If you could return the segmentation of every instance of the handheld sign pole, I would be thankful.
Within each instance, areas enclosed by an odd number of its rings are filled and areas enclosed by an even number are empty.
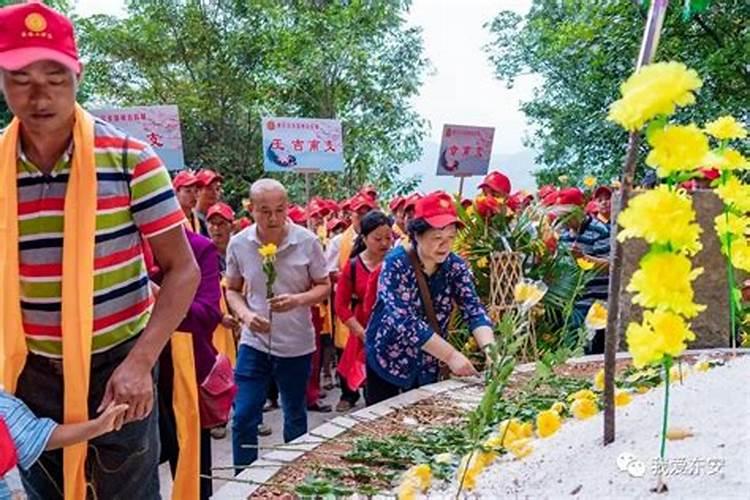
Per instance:
[[[459,185],[459,192],[458,190],[459,195],[459,199],[462,200],[463,198],[464,187],[464,183],[466,176],[460,176],[459,179],[460,180]]]
[[[622,285],[623,248],[617,239],[616,215],[627,205],[633,186],[637,157],[640,141],[640,133],[632,132],[629,136],[626,158],[622,173],[620,193],[613,211],[613,230],[611,238],[611,260],[608,306],[608,318],[605,339],[604,367],[605,371],[604,399],[605,405],[603,439],[605,446],[615,441],[615,415],[614,392],[616,351],[622,327],[619,302]],[[638,59],[635,66],[636,71],[653,60],[659,40],[662,26],[668,5],[668,0],[651,0],[648,16]]]

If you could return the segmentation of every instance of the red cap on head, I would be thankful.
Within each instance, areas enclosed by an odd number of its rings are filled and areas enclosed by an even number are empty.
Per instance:
[[[594,191],[593,196],[593,198],[596,199],[601,197],[606,196],[611,198],[612,194],[612,189],[608,186],[600,186]]]
[[[338,229],[342,229],[345,227],[345,223],[340,219],[336,218],[333,218],[329,220],[327,224],[327,228],[328,232],[332,232]]]
[[[0,8],[0,67],[12,71],[19,70],[33,63],[44,60],[55,61],[69,68],[77,74],[81,74],[81,66],[77,49],[73,25],[67,17],[40,2],[29,2]]]
[[[352,198],[344,200],[339,204],[339,209],[343,211],[351,211],[351,206]]]
[[[454,223],[462,225],[457,216],[453,198],[448,194],[441,191],[437,191],[422,198],[416,203],[414,219],[422,219],[434,228],[442,228]]]
[[[414,193],[404,199],[404,210],[415,209],[416,204],[422,197],[423,196],[418,193]]]
[[[340,209],[339,205],[335,200],[329,199],[324,201],[325,206],[329,209],[329,210],[331,214],[337,213]]]
[[[331,214],[330,205],[326,201],[320,198],[316,197],[309,200],[308,207],[310,216],[316,216],[325,217]]]
[[[597,214],[599,210],[599,205],[597,201],[596,200],[592,200],[587,203],[585,207],[585,212],[592,215]]]
[[[364,194],[374,200],[376,200],[378,196],[378,192],[377,191],[373,186],[369,185],[370,186],[363,186],[361,190],[360,189],[360,193]]]
[[[174,178],[172,182],[174,190],[177,190],[183,187],[187,187],[197,185],[198,181],[197,177],[190,172],[185,170],[178,173]]]
[[[401,208],[402,208],[405,202],[405,198],[400,196],[396,196],[391,202],[389,206],[390,211],[394,213],[400,209]]]
[[[487,175],[479,186],[480,189],[484,188],[488,188],[496,193],[499,193],[509,195],[511,190],[511,183],[508,177],[498,171],[494,171]]]
[[[542,200],[546,198],[549,194],[554,193],[557,191],[555,187],[551,185],[546,185],[541,187],[538,191],[538,197]]]
[[[208,186],[215,181],[223,181],[223,177],[219,174],[209,169],[204,169],[199,171],[196,176],[198,180],[199,187],[204,187]]]
[[[305,209],[295,204],[291,204],[288,209],[288,215],[291,220],[296,224],[306,224],[307,220],[307,214]]]
[[[233,222],[235,214],[231,207],[225,203],[219,202],[210,207],[208,211],[206,217],[209,221],[215,214],[223,218],[229,222]]]
[[[238,225],[240,229],[241,230],[246,229],[246,228],[251,226],[252,225],[252,221],[247,217],[243,217],[238,220]]]
[[[473,201],[472,200],[468,198],[464,198],[461,202],[462,207],[465,209],[473,205]]]
[[[353,197],[351,201],[351,210],[358,213],[361,209],[366,208],[369,210],[377,209],[377,203],[370,197],[363,193],[359,193]]]
[[[557,197],[555,201],[555,205],[568,205],[583,206],[585,198],[583,193],[580,189],[572,187],[573,188],[566,188],[561,190],[557,193]]]

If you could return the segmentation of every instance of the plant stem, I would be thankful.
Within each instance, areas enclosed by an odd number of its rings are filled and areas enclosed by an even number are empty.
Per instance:
[[[663,412],[662,430],[661,435],[660,457],[663,463],[665,457],[666,445],[666,437],[668,421],[669,398],[670,392],[670,371],[672,363],[671,357],[664,357],[663,365],[665,372],[665,394]]]
[[[583,270],[579,270],[577,283],[568,303],[565,308],[564,312],[565,316],[563,326],[561,331],[564,338],[567,338],[567,329],[569,321],[573,311],[575,300],[579,293],[583,276]]]
[[[736,326],[736,318],[737,312],[734,297],[735,278],[732,260],[732,235],[729,231],[729,207],[724,203],[724,212],[725,222],[727,226],[727,253],[725,259],[727,274],[727,283],[730,311],[730,344],[733,350],[736,349],[736,334],[735,330]]]

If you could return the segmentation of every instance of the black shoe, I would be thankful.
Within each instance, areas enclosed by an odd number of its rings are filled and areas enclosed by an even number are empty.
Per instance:
[[[319,402],[315,403],[307,406],[308,411],[318,412],[323,413],[327,413],[332,412],[332,408],[331,405],[326,404],[322,404]]]

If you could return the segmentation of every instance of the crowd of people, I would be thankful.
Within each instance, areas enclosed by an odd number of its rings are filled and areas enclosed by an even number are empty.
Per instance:
[[[70,20],[39,2],[0,8],[0,24],[7,28],[0,41],[3,94],[15,117],[0,139],[0,258],[5,289],[0,302],[3,389],[0,393],[0,476],[17,464],[28,498],[159,498],[158,464],[168,462],[174,478],[173,498],[207,498],[212,494],[211,439],[224,439],[230,419],[235,469],[239,472],[258,458],[258,435],[270,432],[263,422],[263,410],[282,405],[284,442],[307,433],[307,411],[331,412],[323,393],[340,386],[339,412],[377,403],[410,389],[439,380],[441,363],[458,377],[478,374],[469,359],[445,339],[448,322],[455,309],[460,313],[482,351],[494,342],[493,326],[475,289],[469,265],[452,250],[461,226],[455,198],[441,191],[383,200],[371,185],[342,201],[313,198],[303,206],[291,204],[283,183],[261,178],[249,186],[249,217],[240,217],[222,198],[222,175],[214,170],[182,171],[172,177],[150,146],[91,116],[75,102],[82,69]],[[513,210],[536,199],[558,214],[575,212],[560,239],[577,255],[585,255],[601,264],[602,272],[581,297],[577,312],[606,295],[610,188],[599,188],[589,200],[580,189],[543,187],[535,195],[512,191],[508,177],[491,171],[479,188]],[[8,494],[0,480],[0,499]]]

